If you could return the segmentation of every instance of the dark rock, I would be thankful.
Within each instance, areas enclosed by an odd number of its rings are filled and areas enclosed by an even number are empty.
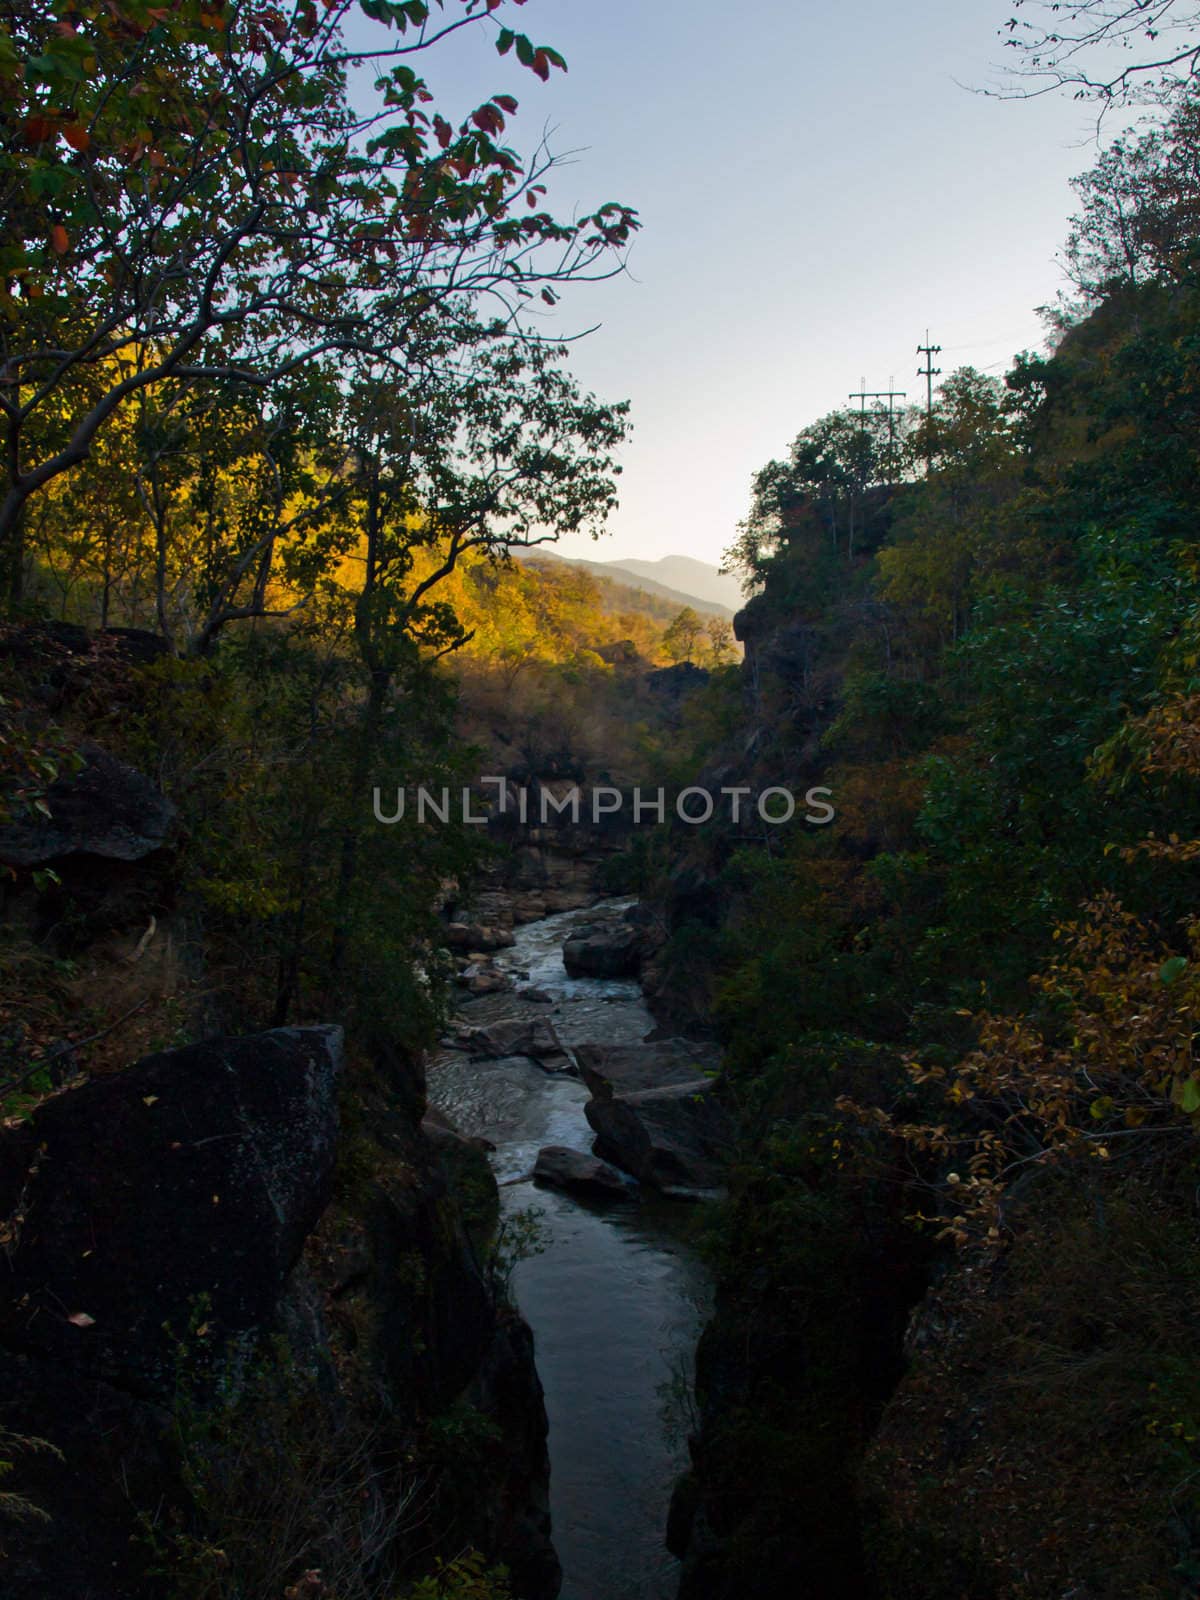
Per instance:
[[[699,1487],[694,1472],[689,1471],[683,1474],[676,1482],[669,1505],[665,1542],[670,1553],[682,1560],[687,1554],[692,1541],[699,1500]]]
[[[483,1445],[466,1478],[466,1497],[453,1507],[453,1536],[487,1552],[508,1566],[530,1600],[553,1600],[561,1577],[549,1536],[547,1420],[529,1329],[513,1311],[497,1304],[479,1269],[478,1229],[494,1225],[497,1190],[485,1157],[470,1143],[443,1131],[434,1146],[416,1137],[406,1119],[383,1115],[372,1131],[377,1142],[396,1156],[395,1176],[375,1183],[366,1219],[370,1267],[348,1314],[368,1324],[377,1382],[399,1418],[410,1425],[466,1401],[497,1427],[495,1442]],[[442,1493],[454,1493],[455,1481],[442,1483]]]
[[[589,1043],[577,1046],[575,1054],[581,1076],[594,1097],[605,1100],[613,1095],[684,1084],[702,1086],[719,1064],[719,1052],[715,1046],[692,1044],[684,1040],[672,1038],[659,1042],[634,1045],[606,1046]]]
[[[470,994],[478,996],[509,991],[514,987],[512,980],[490,962],[472,962],[458,974],[456,981],[459,985],[466,988]]]
[[[486,925],[452,922],[445,928],[445,943],[450,950],[485,954],[492,951],[511,947],[515,942],[513,934],[505,929]]]
[[[639,928],[623,921],[610,921],[589,924],[570,935],[563,945],[563,961],[567,973],[574,977],[614,978],[636,976],[641,963],[642,943]]]
[[[646,683],[652,692],[674,700],[708,683],[710,675],[708,671],[689,662],[682,662],[669,667],[656,669],[646,675]]]
[[[532,893],[515,896],[512,905],[512,916],[515,924],[524,924],[543,919],[547,913],[547,904],[544,896]]]
[[[485,1153],[495,1152],[496,1147],[493,1142],[481,1136],[468,1136],[459,1131],[441,1111],[431,1107],[426,1112],[420,1124],[422,1134],[441,1151],[462,1145]]]
[[[52,817],[13,821],[0,829],[0,862],[16,867],[32,867],[73,855],[86,855],[127,862],[138,861],[166,844],[175,819],[175,808],[145,776],[94,745],[81,748],[86,763],[78,773],[61,777],[50,786],[45,797]]]
[[[59,712],[95,683],[95,668],[113,660],[130,667],[148,665],[171,653],[165,640],[154,634],[135,628],[113,628],[92,632],[78,624],[51,620],[0,627],[0,659],[10,660],[19,668],[24,693],[53,713]]]
[[[729,1120],[709,1080],[699,1085],[687,1083],[589,1101],[584,1111],[597,1136],[595,1152],[662,1193],[693,1198],[719,1189],[731,1143]]]
[[[555,998],[552,994],[539,987],[531,985],[517,989],[517,998],[530,1003],[543,1004],[555,1004]]]
[[[27,1125],[0,1132],[0,1212],[13,1232],[0,1276],[0,1403],[6,1428],[53,1447],[20,1453],[18,1491],[51,1518],[5,1525],[4,1600],[44,1600],[47,1595],[134,1600],[160,1592],[139,1513],[168,1516],[187,1503],[172,1426],[181,1345],[188,1341],[192,1394],[219,1373],[235,1379],[257,1329],[269,1327],[285,1339],[298,1369],[331,1386],[321,1295],[298,1262],[302,1245],[329,1198],[337,1124],[335,1084],[343,1050],[340,1029],[306,1027],[208,1043],[150,1056],[124,1073],[63,1092],[40,1105]]]
[[[120,1075],[99,1079],[43,1102],[27,1125],[0,1137],[0,1213],[22,1215],[0,1284],[0,1342],[10,1349],[49,1359],[64,1371],[100,1380],[143,1396],[169,1398],[175,1385],[176,1347],[200,1305],[209,1326],[207,1349],[214,1352],[268,1323],[303,1244],[330,1198],[337,1127],[335,1086],[342,1059],[341,1029],[312,1027],[208,1042],[150,1056]]]
[[[548,1424],[542,1387],[536,1370],[533,1335],[525,1321],[513,1312],[499,1318],[467,1397],[494,1426],[504,1443],[500,1454],[504,1469],[499,1482],[493,1482],[483,1512],[482,1543],[499,1551],[511,1574],[514,1593],[536,1600],[553,1600],[561,1588],[562,1571],[550,1537]]]
[[[530,1020],[516,1019],[497,1022],[478,1030],[471,1039],[471,1055],[478,1059],[498,1059],[524,1055],[541,1064],[564,1065],[569,1058],[552,1024],[545,1017],[537,1017]]]
[[[536,1181],[558,1189],[588,1195],[627,1198],[631,1188],[615,1168],[599,1158],[566,1147],[549,1146],[539,1150],[533,1174]]]
[[[546,896],[546,908],[548,914],[552,914],[581,909],[593,903],[596,897],[595,892],[588,888],[582,888],[549,891]]]

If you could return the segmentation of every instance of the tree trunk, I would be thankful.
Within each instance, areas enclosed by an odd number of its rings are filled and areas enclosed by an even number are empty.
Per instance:
[[[365,802],[372,761],[392,676],[387,668],[377,668],[372,674],[360,724],[350,786],[351,819],[342,837],[333,909],[333,931],[330,956],[330,987],[332,992],[344,972],[348,942],[351,898],[358,871],[363,829],[360,808]]]

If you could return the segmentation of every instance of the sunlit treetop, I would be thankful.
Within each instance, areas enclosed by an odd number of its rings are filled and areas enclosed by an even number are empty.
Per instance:
[[[545,175],[554,162],[544,147],[528,162],[504,142],[516,99],[497,93],[455,126],[439,112],[412,60],[466,27],[491,28],[497,47],[542,79],[567,65],[555,50],[506,25],[523,0],[299,0],[283,5],[191,0],[154,5],[142,0],[39,0],[0,17],[0,90],[4,136],[0,164],[0,413],[8,432],[9,482],[0,510],[0,539],[41,484],[84,459],[91,440],[126,395],[149,381],[234,381],[265,385],[317,359],[382,358],[407,373],[409,334],[431,316],[478,315],[481,305],[510,333],[521,328],[529,301],[555,302],[563,283],[613,272],[638,220],[631,208],[614,202],[566,222],[547,210]],[[38,443],[37,423],[51,395],[116,353],[129,359],[126,377],[74,411],[65,441]],[[352,48],[345,26],[360,9],[379,26]]]

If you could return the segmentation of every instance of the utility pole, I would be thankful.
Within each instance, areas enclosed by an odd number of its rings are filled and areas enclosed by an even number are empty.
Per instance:
[[[906,391],[896,391],[890,387],[888,391],[865,391],[865,378],[860,381],[864,384],[864,388],[849,395],[850,400],[860,400],[860,419],[865,425],[866,405],[867,400],[885,400],[888,406],[889,428],[894,428],[894,403],[896,399],[906,398]]]
[[[932,346],[927,328],[925,344],[917,347],[917,354],[925,356],[925,364],[918,372],[918,376],[926,377],[927,389],[927,415],[926,422],[927,468],[932,471],[933,446],[932,436],[933,379],[941,374],[942,369],[933,367],[933,357],[942,352],[942,346]]]
[[[890,472],[894,453],[895,429],[895,400],[906,398],[906,391],[895,391],[894,378],[889,378],[889,391],[865,391],[865,378],[861,380],[864,388],[850,394],[848,398],[860,401],[860,425],[865,429],[866,406],[868,400],[886,401],[887,409],[889,442],[888,467]]]
[[[865,391],[865,377],[860,380],[863,388],[849,394],[848,398],[859,401],[860,425],[865,437],[867,401],[887,401],[889,444],[886,468],[889,475],[888,482],[892,481],[890,476],[894,462],[895,400],[906,398],[906,392],[894,390],[894,378],[889,379],[889,389],[885,391]],[[854,547],[854,501],[852,495],[847,555],[852,558]],[[859,493],[865,493],[866,484],[865,474],[859,485]]]

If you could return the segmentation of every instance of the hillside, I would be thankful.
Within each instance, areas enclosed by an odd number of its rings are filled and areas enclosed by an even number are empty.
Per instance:
[[[562,563],[579,568],[599,579],[637,591],[666,605],[672,615],[685,605],[704,614],[713,614],[731,619],[741,602],[738,580],[722,578],[716,567],[682,557],[667,557],[661,562],[622,561],[600,562],[564,557],[544,547],[529,552],[513,551],[514,557],[521,562]],[[695,589],[673,580],[696,580]]]
[[[693,596],[708,606],[738,610],[744,602],[741,578],[727,574],[712,565],[688,556],[670,555],[654,560],[621,557],[610,564],[633,575],[643,582]]]

